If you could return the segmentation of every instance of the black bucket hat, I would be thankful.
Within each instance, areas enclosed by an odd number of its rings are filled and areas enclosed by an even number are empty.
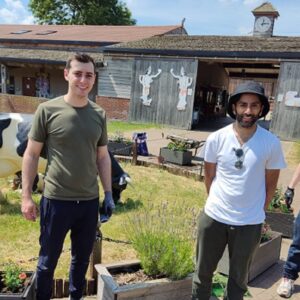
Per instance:
[[[230,97],[228,103],[227,109],[227,113],[234,119],[236,119],[236,115],[233,113],[232,104],[235,104],[239,99],[241,95],[245,93],[249,93],[258,95],[261,102],[263,106],[263,109],[260,118],[266,116],[269,111],[270,107],[268,99],[265,95],[264,91],[264,87],[260,84],[254,81],[248,81],[237,86],[236,90],[235,91]]]

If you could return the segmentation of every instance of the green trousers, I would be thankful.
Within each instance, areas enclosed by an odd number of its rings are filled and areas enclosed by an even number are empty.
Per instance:
[[[243,296],[247,289],[248,275],[249,267],[254,253],[260,242],[262,224],[253,225],[235,226],[227,225],[216,221],[202,212],[199,217],[198,224],[198,231],[196,251],[196,264],[192,287],[192,300],[209,300],[211,294],[213,274],[217,267],[218,263],[222,256],[226,246],[228,245],[230,265],[227,287],[225,293],[224,300],[242,300]]]

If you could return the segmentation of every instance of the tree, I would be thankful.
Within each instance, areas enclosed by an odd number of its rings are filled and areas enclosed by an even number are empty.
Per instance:
[[[137,21],[131,18],[131,13],[124,3],[118,0],[43,0],[30,0],[29,7],[38,24],[50,24],[67,25],[71,24],[86,25],[134,25]]]

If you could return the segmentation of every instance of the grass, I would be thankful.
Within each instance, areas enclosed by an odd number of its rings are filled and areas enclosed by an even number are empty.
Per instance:
[[[38,256],[39,246],[38,242],[39,234],[39,222],[28,222],[22,216],[20,210],[20,192],[11,190],[8,186],[11,186],[12,178],[0,179],[0,271],[3,264],[10,260],[19,262],[23,268],[27,270],[33,270],[36,265],[36,260]],[[134,202],[142,203],[143,197],[136,200],[135,192],[129,191],[133,188],[128,188],[124,195],[125,203],[119,206],[111,222],[102,227],[105,235],[115,239],[124,239],[120,222],[122,218],[122,214],[120,210],[130,211]],[[103,241],[103,261],[110,261],[125,259],[126,257],[135,259],[136,255],[131,246]],[[132,123],[119,121],[108,121],[108,133],[112,134],[116,132],[137,131],[144,131],[151,128],[161,128],[161,125],[151,124]],[[55,276],[59,278],[67,277],[70,258],[70,241],[68,236],[65,242],[63,254],[62,252]],[[139,195],[142,194],[142,189],[137,183],[134,189]],[[40,195],[36,194],[33,199],[39,204]],[[130,169],[129,172],[136,173],[139,171]],[[145,183],[137,181],[142,185]]]
[[[291,164],[292,165],[298,165],[300,160],[300,141],[298,141],[293,143],[291,149],[286,158],[287,163]]]
[[[125,171],[129,173],[132,178],[133,186],[128,186],[126,190],[122,193],[122,203],[117,205],[116,211],[110,221],[102,226],[101,230],[103,234],[104,238],[110,238],[115,240],[126,241],[127,237],[124,228],[124,220],[133,215],[147,203],[159,204],[162,201],[174,202],[179,203],[186,207],[191,207],[199,209],[204,205],[205,192],[203,183],[183,177],[171,174],[166,171],[151,167],[132,166],[131,164],[121,164]],[[39,235],[39,222],[30,222],[25,220],[20,213],[20,193],[17,191],[11,191],[8,187],[10,181],[1,179],[0,184],[2,193],[0,197],[0,267],[10,260],[20,263],[23,268],[29,270],[34,270],[37,263],[35,259],[38,255],[39,247],[38,241]],[[136,254],[132,246],[127,244],[103,241],[103,250],[102,259],[103,263],[136,258]],[[67,277],[70,258],[70,251],[68,251],[70,244],[69,238],[67,238],[64,246],[64,250],[59,261],[55,275],[56,278],[63,278]],[[39,202],[40,195],[35,195],[35,201]]]
[[[288,144],[289,147],[288,150],[285,150],[285,154],[284,152],[286,162],[289,167],[296,168],[300,161],[300,141],[296,141],[294,142],[287,142],[291,144]],[[277,187],[282,190],[283,187],[280,185]]]
[[[101,230],[103,234],[104,238],[110,238],[115,240],[126,241],[127,237],[124,228],[124,220],[133,215],[142,208],[146,203],[151,202],[157,204],[162,201],[181,203],[187,207],[200,208],[204,206],[205,193],[203,184],[194,180],[183,177],[170,174],[166,171],[150,167],[132,166],[129,164],[122,164],[124,170],[130,174],[133,180],[133,187],[129,186],[122,194],[122,203],[118,205],[114,214],[110,221],[102,226]],[[7,179],[0,179],[0,268],[10,260],[20,263],[25,270],[34,270],[36,266],[39,248],[38,240],[39,236],[39,222],[29,222],[24,219],[20,212],[20,193],[9,189],[11,177]],[[109,242],[104,240],[102,244],[102,261],[106,263],[110,262],[136,258],[136,253],[132,246],[123,243]],[[122,132],[143,131],[153,128],[162,128],[162,125],[132,123],[117,121],[108,121],[108,133]],[[58,264],[55,275],[56,278],[66,278],[68,274],[68,268],[70,260],[70,242],[68,236],[65,241],[64,250]],[[295,142],[292,147],[292,151],[288,154],[287,161],[296,164],[300,161],[300,142]],[[37,194],[33,197],[38,204],[40,195]]]
[[[108,134],[114,134],[115,132],[138,131],[144,131],[148,129],[157,128],[159,129],[164,127],[164,125],[151,123],[139,123],[131,122],[119,121],[115,120],[113,121],[109,121],[107,122]]]

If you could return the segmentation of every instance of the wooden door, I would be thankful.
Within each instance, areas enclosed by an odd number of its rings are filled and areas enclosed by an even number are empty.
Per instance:
[[[36,95],[36,78],[32,77],[23,77],[22,82],[22,87],[23,95],[27,96],[31,96],[35,97]]]

